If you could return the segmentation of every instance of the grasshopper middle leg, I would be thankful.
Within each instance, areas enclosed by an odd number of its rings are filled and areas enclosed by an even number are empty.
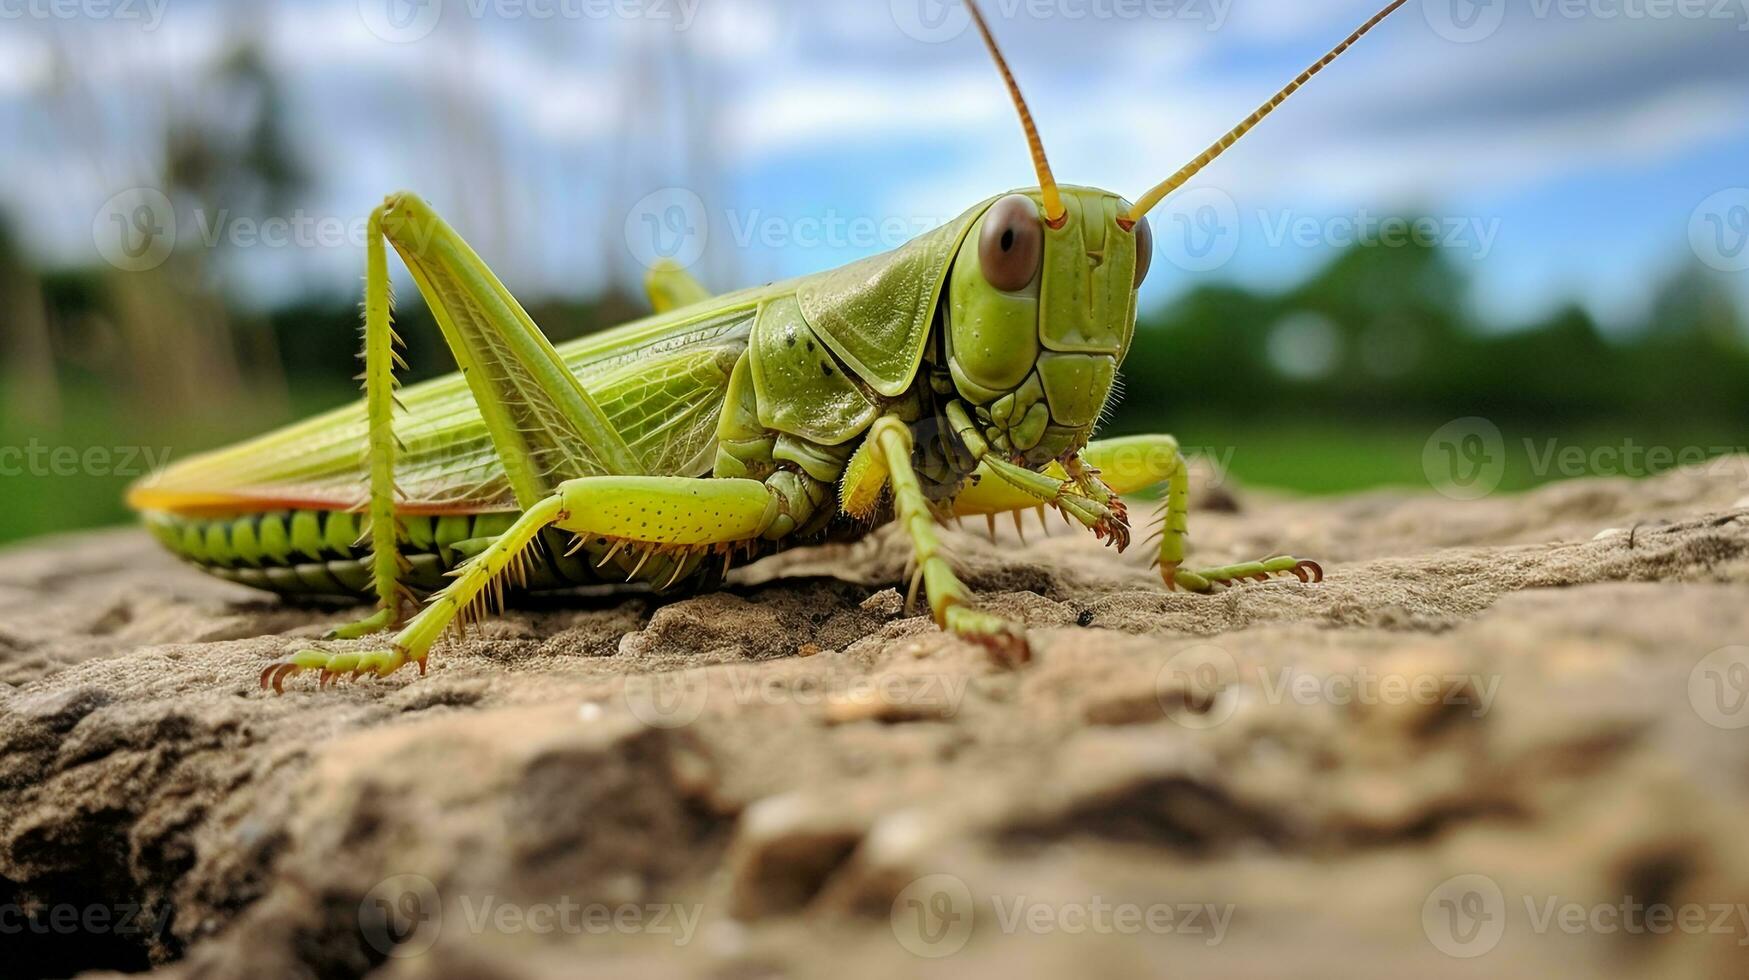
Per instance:
[[[1093,442],[1077,459],[1083,471],[1076,478],[1116,493],[1132,493],[1165,485],[1166,492],[1157,560],[1166,588],[1208,593],[1217,585],[1231,586],[1248,581],[1266,581],[1274,576],[1291,574],[1303,582],[1323,580],[1323,569],[1317,562],[1290,556],[1277,556],[1225,566],[1192,570],[1182,569],[1188,528],[1189,472],[1176,438],[1166,435],[1146,435]]]

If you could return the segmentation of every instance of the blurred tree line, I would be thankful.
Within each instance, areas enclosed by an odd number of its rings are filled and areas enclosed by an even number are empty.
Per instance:
[[[1130,398],[1120,417],[1126,422],[1177,411],[1199,416],[1214,413],[1240,419],[1278,417],[1285,412],[1345,419],[1448,419],[1467,415],[1541,423],[1618,423],[1634,420],[1730,429],[1749,417],[1749,327],[1725,285],[1698,263],[1663,282],[1643,322],[1605,331],[1585,309],[1573,304],[1529,324],[1500,324],[1475,317],[1465,279],[1437,248],[1355,246],[1298,285],[1279,292],[1260,292],[1222,284],[1200,287],[1164,309],[1143,315],[1125,371]]]

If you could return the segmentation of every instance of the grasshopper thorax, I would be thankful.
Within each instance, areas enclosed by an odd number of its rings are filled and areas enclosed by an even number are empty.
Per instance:
[[[1055,223],[1046,220],[1041,190],[1018,191],[997,199],[976,221],[960,246],[950,275],[945,333],[947,362],[957,394],[971,406],[991,445],[1013,458],[1035,468],[1084,447],[1110,398],[1118,367],[1133,339],[1137,288],[1146,273],[1151,244],[1147,223],[1131,224],[1124,219],[1130,205],[1112,193],[1091,188],[1061,187],[1063,213]]]

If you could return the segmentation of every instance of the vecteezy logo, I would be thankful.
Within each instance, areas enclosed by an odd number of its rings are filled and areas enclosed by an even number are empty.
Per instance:
[[[410,43],[424,38],[434,30],[442,14],[442,0],[358,0],[360,16],[369,31],[379,39],[393,43]]]
[[[1223,648],[1213,643],[1202,643],[1185,648],[1168,660],[1155,675],[1156,698],[1167,717],[1187,728],[1206,729],[1221,725],[1237,711],[1237,699],[1227,692],[1240,680],[1236,660]]]
[[[952,40],[964,33],[971,21],[970,14],[965,5],[957,0],[891,0],[891,12],[894,22],[905,35],[925,43],[940,43]]]
[[[1749,727],[1749,646],[1728,646],[1714,651],[1699,662],[1691,672],[1688,688],[1691,705],[1700,717],[1710,725],[1727,730]]]
[[[1496,947],[1504,935],[1506,910],[1504,894],[1496,882],[1484,875],[1470,874],[1453,877],[1442,883],[1429,894],[1422,908],[1422,924],[1425,935],[1439,951],[1456,958],[1472,958],[1483,955]]]
[[[928,958],[946,957],[960,951],[970,939],[975,918],[971,893],[964,881],[952,874],[938,873],[920,877],[912,882],[895,898],[890,911],[890,924],[895,936],[903,947],[917,956]]]
[[[1424,474],[1433,488],[1443,495],[1455,500],[1475,500],[1487,495],[1497,488],[1505,473],[1504,440],[1498,427],[1490,420],[1479,417],[1467,417],[1452,421],[1435,431],[1424,446],[1423,457]]]
[[[405,958],[423,954],[435,943],[441,930],[442,916],[441,900],[436,887],[428,878],[414,874],[403,874],[388,877],[367,892],[358,909],[359,925],[363,937],[378,952],[388,957]]]
[[[631,715],[651,727],[665,729],[679,728],[692,724],[701,716],[708,700],[708,683],[693,671],[669,671],[628,676],[622,692]]]
[[[668,261],[688,268],[702,256],[708,239],[709,225],[704,202],[696,193],[684,188],[667,188],[650,193],[639,200],[628,213],[624,226],[625,239],[632,255],[648,269],[660,261]]]
[[[1724,272],[1741,272],[1749,269],[1749,188],[1731,188],[1711,195],[1697,207],[1691,216],[1688,233],[1691,247],[1699,259],[1709,267]]]
[[[1238,208],[1233,198],[1219,188],[1199,187],[1180,192],[1162,203],[1155,218],[1156,248],[1174,265],[1188,272],[1211,272],[1223,266],[1232,259],[1239,246],[1240,224]]]
[[[1442,38],[1457,43],[1474,43],[1492,36],[1504,24],[1506,0],[1423,0],[1423,10],[1428,23]]]
[[[106,201],[94,219],[92,229],[94,243],[100,255],[111,265],[123,271],[146,271],[161,265],[172,253],[176,240],[176,216],[169,198],[158,189],[142,187],[128,189],[114,195]]]

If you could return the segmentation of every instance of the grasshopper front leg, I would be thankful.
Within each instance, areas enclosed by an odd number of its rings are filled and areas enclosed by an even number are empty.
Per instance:
[[[979,465],[954,499],[953,512],[957,516],[1015,513],[1018,527],[1018,511],[1051,506],[1087,527],[1098,536],[1124,551],[1130,541],[1127,509],[1119,496],[1100,485],[1085,487],[1061,465],[1054,463],[1038,472],[1007,461],[987,444],[961,403],[953,402],[946,407],[946,419],[955,435]]]

